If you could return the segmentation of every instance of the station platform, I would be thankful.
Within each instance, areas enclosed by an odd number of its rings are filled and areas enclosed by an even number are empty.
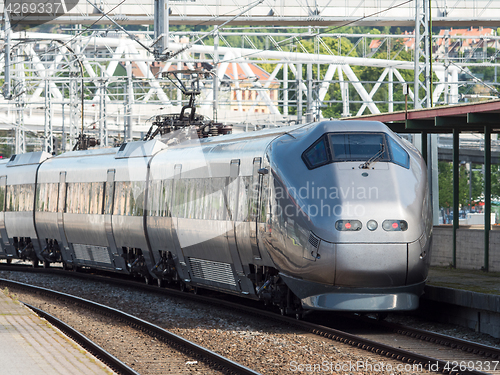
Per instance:
[[[479,270],[470,270],[456,269],[449,267],[440,267],[432,266],[429,271],[429,277],[427,285],[439,287],[446,287],[459,290],[481,293],[495,295],[500,295],[500,272],[486,272]]]
[[[456,324],[473,329],[478,332],[486,333],[500,339],[500,272],[486,272],[479,270],[472,270],[454,269],[450,267],[438,267],[434,266],[430,268],[424,295],[420,298],[420,307],[417,313],[431,319],[438,319],[442,322]]]
[[[0,290],[0,356],[1,360],[0,375],[37,375],[44,374],[51,375],[58,374],[65,375],[114,374],[114,372],[88,352],[84,351],[81,347],[20,303],[12,299]]]

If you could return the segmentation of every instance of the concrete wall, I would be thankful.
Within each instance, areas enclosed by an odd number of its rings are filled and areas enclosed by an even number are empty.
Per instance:
[[[456,254],[457,268],[462,269],[481,269],[484,265],[484,230],[480,229],[461,228],[457,230],[457,250]],[[431,265],[436,266],[448,266],[452,264],[453,244],[453,228],[450,226],[435,226],[433,230],[433,235],[431,255]],[[489,263],[489,271],[496,272],[500,272],[500,230],[490,230]]]
[[[430,320],[436,320],[440,322],[455,324],[475,330],[477,332],[485,333],[497,338],[500,338],[500,296],[448,288],[432,286],[426,285],[425,292],[420,301],[420,306],[417,312],[420,316]]]

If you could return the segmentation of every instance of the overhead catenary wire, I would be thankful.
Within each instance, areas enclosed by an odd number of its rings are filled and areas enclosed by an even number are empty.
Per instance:
[[[344,24],[329,28],[320,32],[314,33],[303,33],[303,35],[295,36],[291,37],[279,42],[277,42],[278,46],[282,45],[289,41],[293,40],[297,40],[299,41],[303,39],[309,39],[350,25],[354,23],[359,22],[363,20],[402,6],[412,2],[415,0],[407,0],[403,2],[384,9],[370,14],[348,22]],[[219,61],[222,62],[229,62],[237,60],[251,56],[259,53],[263,51],[270,51],[270,48],[264,49],[244,55],[236,57],[229,59]]]

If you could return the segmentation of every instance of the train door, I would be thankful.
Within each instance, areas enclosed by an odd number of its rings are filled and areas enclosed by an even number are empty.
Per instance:
[[[66,201],[66,195],[67,191],[66,186],[66,172],[60,172],[59,184],[58,191],[57,220],[58,229],[61,241],[60,245],[61,255],[64,263],[72,263],[71,253],[65,232],[64,227],[64,216]]]
[[[1,241],[2,248],[9,260],[10,259],[17,256],[14,246],[10,244],[6,230],[5,225],[6,190],[6,182],[7,176],[1,176],[0,179],[0,229]]]
[[[172,238],[175,251],[175,254],[180,265],[180,268],[177,269],[179,276],[187,282],[191,282],[188,269],[189,266],[186,262],[181,245],[180,244],[178,234],[178,225],[177,208],[180,203],[179,188],[179,183],[181,178],[182,164],[176,164],[174,167],[174,178],[172,188],[172,195],[170,201],[172,203],[170,208],[172,221],[171,224]],[[175,261],[175,255],[174,258]]]
[[[246,273],[243,265],[239,245],[239,241],[237,237],[237,220],[239,216],[239,207],[238,200],[240,196],[240,188],[241,190],[239,173],[240,169],[240,159],[236,159],[231,161],[230,166],[230,176],[227,177],[224,192],[224,197],[228,215],[227,220],[231,221],[231,229],[226,234],[229,248],[239,286],[243,294],[248,294],[253,293],[254,290],[252,282],[246,277],[246,274],[250,273],[248,267]]]
[[[265,159],[257,172],[259,180],[258,205],[258,214],[256,219],[257,241],[257,246],[260,254],[265,253],[265,246],[264,242],[265,236],[270,236],[271,226],[271,210],[269,206],[269,164]]]
[[[250,236],[252,251],[252,253],[254,260],[261,260],[261,254],[257,242],[258,209],[259,205],[260,180],[260,176],[258,172],[261,167],[262,158],[258,157],[253,159],[252,182],[249,192],[249,206],[248,210],[250,226]]]
[[[112,255],[113,265],[117,271],[123,271],[127,269],[126,263],[125,259],[121,255],[123,254],[123,250],[118,251],[114,237],[112,221],[114,206],[115,180],[115,169],[109,169],[107,172],[107,179],[105,185],[105,189],[103,209],[104,219],[104,224],[106,236],[109,248]]]

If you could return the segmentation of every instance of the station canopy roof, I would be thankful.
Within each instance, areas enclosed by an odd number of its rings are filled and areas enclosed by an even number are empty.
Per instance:
[[[341,120],[362,120],[379,121],[384,123],[394,131],[398,133],[419,133],[423,132],[432,133],[452,133],[455,128],[462,132],[478,132],[483,133],[485,126],[490,127],[492,133],[500,133],[500,99],[493,100],[461,104],[409,110],[344,118]]]

